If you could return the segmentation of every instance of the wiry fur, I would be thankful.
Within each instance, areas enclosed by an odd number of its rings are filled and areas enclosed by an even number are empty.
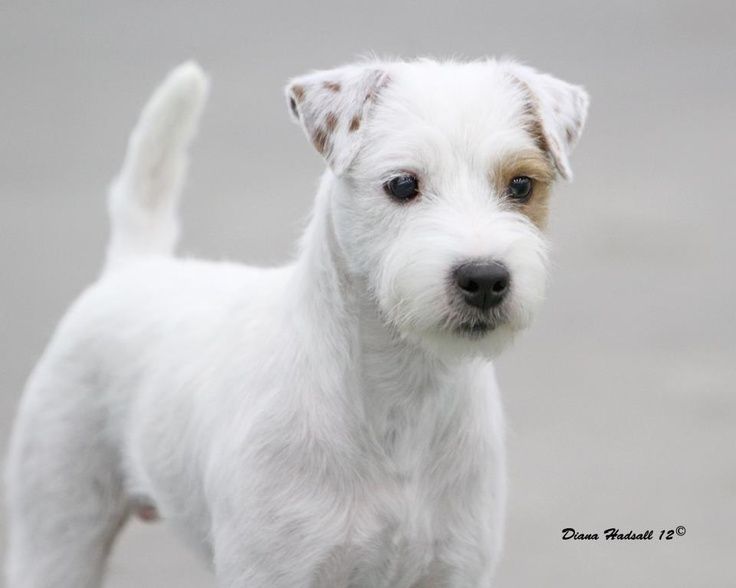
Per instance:
[[[505,495],[503,416],[490,360],[528,323],[544,294],[546,247],[540,229],[499,191],[493,171],[530,149],[560,173],[569,173],[568,154],[579,132],[566,132],[574,120],[582,127],[587,100],[582,90],[509,62],[441,63],[366,63],[297,78],[287,88],[288,104],[328,163],[297,261],[282,268],[265,269],[171,258],[176,236],[176,204],[186,165],[186,153],[206,92],[205,78],[196,65],[181,66],[156,91],[132,136],[123,168],[111,191],[112,236],[105,273],[70,308],[31,377],[18,414],[7,469],[9,545],[6,570],[9,588],[91,588],[100,586],[107,551],[130,510],[156,511],[213,562],[219,587],[488,587],[502,542]],[[450,271],[462,261],[492,258],[504,262],[512,274],[509,299],[487,316],[466,307],[453,290]],[[423,190],[415,201],[399,205],[383,193],[382,184],[402,169],[417,173]],[[471,336],[457,329],[473,321],[491,324],[488,332]],[[547,136],[546,149],[529,124]]]

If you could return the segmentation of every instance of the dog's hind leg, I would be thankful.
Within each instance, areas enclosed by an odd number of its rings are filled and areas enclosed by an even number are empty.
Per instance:
[[[117,452],[105,438],[104,432],[106,420],[99,391],[91,379],[79,376],[77,366],[62,362],[52,366],[43,361],[30,381],[19,412],[6,470],[8,543],[6,558],[7,588],[98,588],[101,584],[105,561],[112,543],[126,516],[127,506]]]

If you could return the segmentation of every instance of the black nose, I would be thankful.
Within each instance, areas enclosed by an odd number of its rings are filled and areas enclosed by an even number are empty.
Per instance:
[[[469,305],[483,310],[487,310],[501,303],[509,290],[510,274],[503,264],[496,262],[471,262],[459,266],[454,273],[456,283],[465,300]]]

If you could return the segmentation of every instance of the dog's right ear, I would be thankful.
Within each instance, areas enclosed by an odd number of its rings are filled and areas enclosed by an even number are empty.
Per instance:
[[[367,116],[376,100],[380,89],[388,82],[388,74],[377,65],[367,64],[337,68],[333,70],[316,72],[295,78],[286,87],[286,97],[291,114],[301,125],[308,138],[338,176],[345,172],[353,161],[359,150]]]

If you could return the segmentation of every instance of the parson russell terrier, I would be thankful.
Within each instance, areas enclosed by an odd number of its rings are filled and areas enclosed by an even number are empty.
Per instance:
[[[552,181],[571,176],[568,157],[584,123],[589,98],[582,89],[513,62],[490,60],[466,63],[425,61],[365,62],[295,78],[286,89],[288,109],[328,164],[296,261],[284,267],[265,268],[173,258],[177,235],[177,204],[187,165],[187,151],[207,94],[207,79],[196,64],[187,63],[174,70],[152,97],[130,139],[124,164],[110,191],[111,237],[103,274],[70,308],[28,382],[13,434],[7,472],[9,544],[6,571],[9,588],[99,588],[109,548],[129,513],[164,518],[212,562],[219,588],[373,587],[489,587],[501,547],[505,498],[504,421],[491,361],[531,320],[544,295],[547,253],[543,232]]]

